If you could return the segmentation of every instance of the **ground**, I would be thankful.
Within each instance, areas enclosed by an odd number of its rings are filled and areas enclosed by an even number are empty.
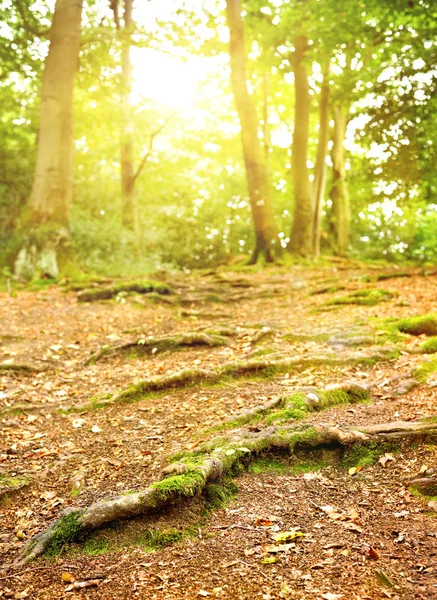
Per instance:
[[[437,447],[433,438],[398,439],[385,446],[368,448],[300,450],[293,456],[262,454],[233,480],[239,490],[212,504],[202,496],[140,518],[117,522],[76,543],[59,548],[60,555],[41,558],[24,566],[13,564],[30,537],[45,530],[67,506],[87,506],[94,501],[145,488],[156,480],[171,453],[194,448],[220,434],[220,424],[246,410],[309,385],[320,390],[354,382],[371,390],[372,402],[334,406],[308,415],[302,421],[343,426],[436,418],[437,379],[431,354],[421,352],[426,335],[400,334],[396,320],[434,313],[437,275],[432,271],[371,267],[339,261],[321,269],[304,266],[171,275],[163,273],[154,277],[170,285],[176,293],[162,296],[159,288],[148,294],[121,293],[109,300],[81,303],[73,286],[54,285],[37,289],[12,287],[0,294],[0,512],[0,598],[199,598],[394,599],[437,598],[437,514],[410,483],[436,469]],[[188,369],[216,374],[215,378],[128,398],[129,402],[117,402],[118,395],[134,383],[152,381]],[[206,330],[222,342],[209,346],[156,345],[144,351],[146,339]],[[248,375],[220,376],[224,365],[264,360],[266,369]],[[252,431],[264,427],[259,421],[242,427]],[[288,541],[275,537],[291,530]],[[88,360],[107,346],[96,361]],[[290,365],[278,368],[286,358]]]

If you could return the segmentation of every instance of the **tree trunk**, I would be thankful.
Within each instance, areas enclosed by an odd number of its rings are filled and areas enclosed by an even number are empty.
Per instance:
[[[121,113],[122,117],[121,130],[121,178],[123,209],[123,225],[136,232],[138,225],[136,196],[135,192],[133,134],[134,129],[131,117],[131,105],[132,77],[131,44],[130,36],[134,26],[132,14],[132,0],[125,0],[124,5],[124,32],[125,36],[123,40],[122,55],[121,94]]]
[[[332,202],[330,228],[331,242],[334,254],[338,256],[346,256],[349,244],[350,214],[349,196],[346,178],[344,142],[345,138],[348,118],[346,109],[340,104],[336,103],[333,108],[334,117],[333,144],[331,155],[333,166],[333,172],[332,183],[330,191],[330,198]]]
[[[75,74],[77,67],[80,43],[81,17],[83,0],[57,0],[50,32],[50,41],[49,52],[45,63],[42,87],[36,168],[32,190],[28,205],[28,213],[25,219],[27,239],[17,257],[15,267],[17,274],[29,278],[37,274],[58,277],[63,268],[65,262],[71,260],[69,213],[73,190],[73,91]]]
[[[319,101],[319,122],[318,143],[314,175],[313,192],[314,220],[313,243],[314,254],[317,258],[320,254],[320,237],[321,215],[326,185],[326,160],[329,132],[329,61],[324,69]]]
[[[269,191],[267,170],[263,160],[260,142],[258,138],[258,122],[254,102],[248,92],[246,79],[244,37],[243,22],[241,16],[241,0],[226,0],[227,6],[227,21],[230,32],[230,56],[232,85],[240,121],[246,174],[250,201],[255,232],[255,248],[250,262],[255,263],[260,255],[264,255],[267,262],[273,262],[275,256],[281,253],[281,249],[274,221],[273,212],[269,195]]]
[[[307,68],[304,63],[308,42],[305,35],[296,35],[294,42],[295,49],[293,59],[293,68],[295,80],[295,113],[292,149],[292,169],[294,188],[294,197],[295,203],[290,245],[291,252],[304,256],[311,256],[313,252],[313,207],[308,169],[307,164],[310,108],[310,100]]]

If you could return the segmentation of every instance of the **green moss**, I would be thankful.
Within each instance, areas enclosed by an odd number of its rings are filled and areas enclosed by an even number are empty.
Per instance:
[[[348,295],[333,299],[326,304],[331,305],[346,305],[353,304],[367,306],[373,306],[380,303],[380,302],[390,300],[396,295],[388,290],[378,289],[366,289],[364,290],[359,290]]]
[[[426,382],[429,376],[437,371],[437,358],[425,362],[421,364],[421,366],[414,370],[413,375],[415,379],[419,382]]]
[[[238,491],[238,486],[230,479],[225,479],[219,483],[208,483],[202,492],[206,503],[206,513],[216,510],[226,508],[229,502],[234,499]]]
[[[252,358],[257,357],[264,356],[272,354],[276,352],[276,350],[269,348],[259,348],[259,349],[251,353],[251,356]]]
[[[430,339],[423,343],[421,347],[421,351],[426,354],[432,354],[437,353],[437,336],[433,337],[430,338]]]
[[[78,535],[82,528],[81,517],[85,510],[75,510],[63,516],[54,524],[49,544],[46,550],[45,554],[49,556],[54,556],[59,555],[65,546],[77,539]]]
[[[168,285],[164,283],[151,281],[145,280],[147,281],[135,281],[120,283],[111,287],[101,288],[93,288],[82,290],[78,295],[78,302],[88,302],[111,299],[121,293],[135,293],[146,294],[152,292],[165,295],[174,293],[172,288]]]
[[[279,474],[286,474],[290,472],[290,466],[288,462],[289,461],[281,460],[275,457],[263,457],[251,462],[248,469],[250,473],[261,474],[267,472],[273,472]]]
[[[192,470],[180,475],[175,475],[153,484],[149,487],[157,491],[157,502],[164,502],[181,497],[190,497],[194,496],[202,490],[205,480],[201,472],[196,470]]]
[[[390,453],[395,454],[399,452],[399,448],[393,444],[373,444],[357,445],[347,448],[342,463],[344,467],[348,469],[352,467],[360,466],[364,467],[376,463],[380,456],[384,455],[386,453]]]
[[[161,530],[147,530],[141,533],[137,538],[136,543],[141,546],[145,547],[146,551],[153,552],[151,551],[162,549],[168,546],[173,545],[180,541],[187,536],[188,532],[183,530],[180,530],[173,528]]]
[[[20,489],[28,485],[31,480],[30,478],[23,476],[12,476],[0,474],[0,497],[2,497],[6,494]]]
[[[109,541],[100,537],[96,536],[92,536],[84,543],[81,549],[83,554],[90,556],[97,556],[102,555],[107,553],[111,550],[116,550],[113,548],[111,548]]]
[[[401,332],[416,336],[420,335],[435,336],[437,335],[437,317],[434,315],[425,315],[423,316],[419,316],[403,319],[397,322],[397,327]]]
[[[320,459],[319,461],[313,461],[301,462],[294,464],[290,467],[293,474],[297,475],[306,473],[311,472],[316,472],[328,467],[329,463]]]

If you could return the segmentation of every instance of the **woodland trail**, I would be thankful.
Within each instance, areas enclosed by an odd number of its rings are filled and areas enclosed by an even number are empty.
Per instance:
[[[170,598],[272,598],[321,599],[437,598],[437,513],[426,505],[430,499],[413,492],[411,480],[435,475],[437,448],[431,436],[397,440],[389,447],[353,448],[345,454],[331,447],[297,452],[292,456],[263,454],[235,479],[232,499],[196,497],[155,514],[117,522],[62,550],[59,556],[42,558],[24,567],[12,565],[29,537],[46,529],[67,506],[86,506],[95,501],[139,490],[156,481],[169,455],[182,449],[194,450],[202,442],[220,434],[220,423],[299,388],[330,389],[335,385],[356,384],[370,389],[372,402],[332,406],[303,417],[300,423],[328,424],[339,427],[436,418],[437,372],[432,371],[432,356],[419,352],[425,338],[400,334],[393,325],[397,320],[435,312],[437,274],[339,263],[330,267],[226,271],[160,277],[177,292],[169,296],[158,289],[140,295],[124,292],[109,300],[79,302],[77,291],[58,286],[0,294],[0,512],[0,598]],[[118,399],[138,381],[159,383],[160,388]],[[186,380],[167,385],[169,376],[188,370]],[[264,365],[243,374],[241,364]],[[254,422],[241,427],[251,432],[263,426]],[[280,538],[275,536],[292,531],[296,535]]]

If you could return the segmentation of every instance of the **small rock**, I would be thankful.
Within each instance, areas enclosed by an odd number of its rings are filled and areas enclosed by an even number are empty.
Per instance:
[[[427,505],[427,507],[435,512],[437,512],[437,501],[430,501]]]

